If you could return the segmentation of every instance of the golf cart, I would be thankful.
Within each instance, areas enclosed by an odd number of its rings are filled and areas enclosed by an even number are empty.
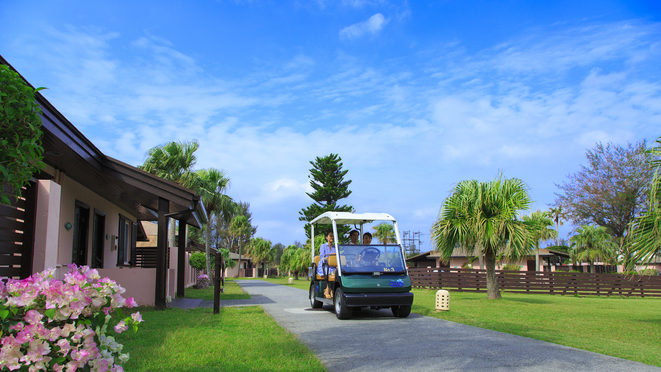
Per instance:
[[[310,270],[311,282],[309,293],[310,304],[314,308],[320,308],[325,304],[334,306],[335,313],[338,319],[349,319],[354,309],[368,307],[372,309],[390,308],[395,317],[406,317],[410,314],[413,297],[411,290],[411,284],[406,265],[396,220],[387,213],[372,213],[358,214],[343,212],[326,212],[311,221],[311,236],[314,237],[315,225],[331,224],[334,238],[334,253],[329,256],[327,260],[321,261],[319,256],[315,256],[314,238],[311,245],[312,265]],[[349,224],[360,230],[360,237],[363,237],[363,224],[370,224],[375,221],[384,221],[393,223],[396,237],[396,244],[338,244],[337,225]],[[322,267],[323,275],[317,273],[317,267]],[[325,288],[329,288],[328,299],[325,295]]]

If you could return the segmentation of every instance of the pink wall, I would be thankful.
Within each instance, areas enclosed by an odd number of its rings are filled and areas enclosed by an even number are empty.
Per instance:
[[[90,207],[90,215],[88,229],[88,238],[87,265],[91,263],[93,219],[95,209],[101,212],[105,213],[105,234],[110,235],[118,235],[119,229],[119,214],[123,215],[135,222],[136,218],[97,194],[62,174],[60,182],[61,189],[60,216],[58,246],[58,264],[66,265],[71,263],[72,257],[73,235],[73,229],[67,231],[64,227],[65,222],[69,222],[73,224],[76,200],[84,203]],[[104,268],[117,268],[117,250],[111,250],[109,238],[104,241]]]
[[[101,277],[107,277],[115,281],[127,290],[123,295],[124,298],[133,297],[139,306],[154,306],[155,289],[156,269],[130,268],[121,268],[117,269],[98,269],[99,273]]]

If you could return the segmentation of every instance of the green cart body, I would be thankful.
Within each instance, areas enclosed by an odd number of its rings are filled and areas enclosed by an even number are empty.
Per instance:
[[[326,212],[311,221],[311,232],[313,237],[315,226],[321,224],[331,224],[333,229],[335,253],[322,263],[319,256],[315,256],[314,240],[311,248],[312,266],[309,271],[311,282],[309,293],[310,304],[314,308],[320,308],[325,304],[333,306],[336,316],[340,319],[349,319],[355,309],[366,308],[376,309],[389,308],[395,317],[406,317],[410,314],[413,298],[410,279],[406,265],[396,220],[387,213],[370,213],[358,214],[342,212]],[[348,224],[355,226],[363,236],[363,225],[376,221],[387,221],[393,224],[397,244],[338,244],[337,225]],[[318,266],[322,266],[323,276],[317,273]],[[325,297],[326,288],[330,294],[329,298]],[[330,268],[335,268],[334,273]]]

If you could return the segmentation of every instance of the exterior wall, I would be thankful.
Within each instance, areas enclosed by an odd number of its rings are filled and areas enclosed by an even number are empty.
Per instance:
[[[232,268],[226,267],[225,272],[225,277],[234,278],[234,277],[238,277],[238,272],[239,268],[238,264],[238,260],[234,260],[234,261],[236,264],[234,268]],[[247,261],[243,260],[242,259],[242,263],[244,263]]]
[[[139,306],[154,306],[156,273],[156,269],[130,268],[125,267],[116,269],[98,269],[99,273],[101,277],[107,277],[115,281],[127,290],[123,295],[124,298],[133,297]]]
[[[56,268],[58,261],[58,246],[60,223],[60,209],[61,187],[55,182],[48,180],[39,180],[37,184],[37,209],[35,219],[35,230],[33,263],[32,272],[39,272],[51,268]]]
[[[64,176],[60,182],[61,190],[58,249],[57,264],[66,266],[72,262],[73,229],[67,231],[63,226],[68,222],[73,224],[76,200],[84,203],[90,207],[90,215],[88,227],[87,248],[87,264],[90,265],[91,261],[92,246],[93,218],[95,209],[105,213],[105,235],[118,235],[119,229],[119,213],[135,222],[136,218],[97,194],[74,181],[68,177]],[[111,247],[110,239],[104,239],[104,269],[108,269],[117,268],[117,250],[111,251]]]
[[[33,272],[38,272],[51,267],[56,268],[55,278],[63,279],[67,266],[72,261],[73,229],[67,231],[64,226],[68,222],[73,224],[75,205],[76,200],[84,203],[90,207],[90,213],[87,242],[87,265],[91,264],[93,225],[95,209],[106,214],[104,235],[118,235],[119,213],[135,221],[136,218],[97,194],[74,181],[65,175],[50,168],[46,170],[55,177],[55,181],[40,180],[38,184],[37,199],[37,215],[35,223],[35,254],[33,262]],[[114,280],[126,289],[124,298],[133,297],[139,305],[154,306],[155,282],[155,269],[129,268],[116,268],[117,252],[110,250],[110,239],[104,239],[104,268],[98,270],[101,277],[107,277]]]

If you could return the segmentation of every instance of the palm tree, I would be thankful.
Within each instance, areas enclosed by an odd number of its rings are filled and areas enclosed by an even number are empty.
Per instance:
[[[527,216],[523,216],[523,220],[529,223],[530,225],[528,240],[534,246],[536,258],[535,261],[535,270],[540,272],[540,265],[539,254],[540,242],[548,239],[557,238],[557,231],[549,228],[553,223],[549,216],[548,212],[536,211]]]
[[[590,265],[590,272],[594,274],[594,262],[600,259],[605,262],[612,262],[615,257],[615,249],[610,236],[608,229],[602,226],[584,225],[575,229],[576,233],[570,240],[573,244],[573,251],[570,253],[572,261],[579,262],[589,261]]]
[[[560,246],[559,237],[559,225],[563,225],[561,218],[564,218],[563,209],[562,211],[562,206],[558,205],[558,206],[554,208],[550,208],[550,213],[552,218],[556,225],[556,246]]]
[[[230,181],[225,172],[212,168],[200,170],[196,172],[197,176],[197,183],[196,188],[201,197],[205,207],[207,215],[207,224],[205,230],[205,239],[207,263],[207,273],[211,273],[210,253],[211,241],[211,215],[218,212],[225,205],[232,201],[225,193]]]
[[[391,242],[395,242],[396,240],[395,232],[392,225],[388,223],[384,222],[372,228],[375,230],[374,236],[383,244],[388,244]]]
[[[633,232],[633,246],[636,252],[633,259],[634,264],[640,260],[649,262],[658,254],[661,247],[661,146],[661,136],[656,141],[656,146],[649,149],[650,157],[650,167],[655,170],[650,190],[647,212],[635,220]]]
[[[187,188],[194,188],[196,183],[196,174],[192,169],[196,162],[194,153],[199,147],[198,141],[192,141],[183,143],[177,141],[154,147],[148,151],[148,156],[143,165],[138,168],[162,178],[175,182]],[[171,218],[169,233],[169,246],[175,246],[175,220]]]
[[[263,265],[263,269],[265,269],[265,265],[273,260],[275,251],[271,249],[272,245],[271,241],[258,237],[253,239],[252,239],[247,249],[247,254],[255,261],[257,268],[261,262]]]
[[[241,243],[244,236],[250,234],[252,227],[249,222],[247,217],[244,215],[238,215],[231,220],[230,227],[230,232],[233,236],[238,238],[239,250],[238,248],[239,260],[238,262],[239,266],[238,273],[240,273],[241,267]]]
[[[532,202],[527,190],[527,186],[519,179],[503,179],[502,176],[491,182],[479,182],[475,180],[469,180],[458,183],[453,193],[444,202],[439,217],[432,227],[431,238],[436,250],[441,252],[444,258],[449,258],[456,247],[463,247],[468,255],[476,256],[475,251],[477,246],[484,255],[487,274],[487,299],[497,299],[501,297],[495,273],[496,257],[501,252],[511,258],[516,259],[526,255],[530,249],[525,245],[529,223],[518,220],[518,212],[529,208]]]

